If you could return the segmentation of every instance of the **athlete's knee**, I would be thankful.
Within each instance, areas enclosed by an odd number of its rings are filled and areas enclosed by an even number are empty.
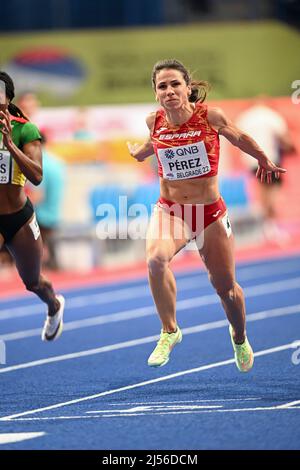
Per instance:
[[[26,291],[27,290],[31,292],[35,292],[34,293],[38,291],[40,286],[39,285],[38,283],[32,283],[28,282],[30,283],[25,282]]]
[[[223,280],[222,282],[214,282],[212,278],[211,281],[212,283],[215,288],[216,292],[221,299],[225,301],[233,301],[237,298],[242,295],[242,290],[241,288],[234,279]]]
[[[28,291],[36,293],[36,292],[40,290],[41,286],[41,283],[39,279],[35,279],[37,280],[23,280],[25,286]]]
[[[147,262],[149,273],[152,275],[158,275],[163,273],[167,268],[169,263],[169,259],[164,255],[160,252],[156,251],[158,252],[152,252],[148,254],[147,258]]]
[[[233,285],[231,286],[225,286],[221,288],[217,289],[217,293],[220,298],[224,301],[230,301],[230,302],[234,301],[237,297],[237,290],[235,286]]]

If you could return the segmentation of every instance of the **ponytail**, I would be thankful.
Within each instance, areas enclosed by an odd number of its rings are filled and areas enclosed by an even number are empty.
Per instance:
[[[194,103],[198,102],[203,103],[205,100],[208,93],[211,88],[210,84],[206,81],[191,81],[191,94],[189,97],[189,101]]]
[[[15,117],[23,118],[28,121],[29,121],[29,119],[22,111],[19,107],[14,104],[10,102],[8,106],[8,110],[11,115]]]

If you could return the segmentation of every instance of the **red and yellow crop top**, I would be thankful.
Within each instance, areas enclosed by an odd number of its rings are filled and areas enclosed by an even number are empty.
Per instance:
[[[200,103],[196,103],[194,112],[190,119],[179,127],[175,128],[170,125],[166,118],[165,112],[162,108],[156,112],[155,124],[151,136],[152,143],[158,162],[158,173],[160,177],[169,180],[179,180],[195,178],[215,176],[218,172],[219,154],[219,137],[218,132],[214,130],[208,122],[207,113],[207,106]]]

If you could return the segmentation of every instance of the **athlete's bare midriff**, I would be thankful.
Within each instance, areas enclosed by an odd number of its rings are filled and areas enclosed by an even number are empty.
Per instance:
[[[26,195],[23,187],[21,186],[9,184],[1,185],[0,183],[0,215],[13,213],[21,209],[25,205],[26,201]]]
[[[160,196],[168,200],[182,204],[210,204],[218,200],[220,196],[217,176],[210,177],[207,177],[176,181],[172,181],[160,178]]]

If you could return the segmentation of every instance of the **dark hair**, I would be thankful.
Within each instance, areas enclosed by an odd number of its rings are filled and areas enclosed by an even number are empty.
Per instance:
[[[6,72],[2,71],[0,71],[0,82],[2,81],[5,85],[5,93],[10,102],[8,106],[8,110],[10,114],[16,117],[21,117],[27,120],[29,120],[27,116],[14,104],[12,102],[15,96],[15,91],[14,84],[12,79]]]
[[[192,80],[191,74],[189,72],[182,63],[175,59],[167,59],[157,62],[154,66],[152,72],[152,83],[154,90],[156,87],[156,76],[158,72],[164,69],[172,69],[177,70],[182,73],[184,79],[187,85],[191,85],[191,94],[189,97],[189,102],[196,102],[200,101],[201,103],[205,101],[207,94],[210,89],[210,84],[206,81],[198,81]]]
[[[40,131],[39,131],[41,139],[40,137],[40,140],[42,145],[46,144],[47,142],[47,138],[44,132]]]

